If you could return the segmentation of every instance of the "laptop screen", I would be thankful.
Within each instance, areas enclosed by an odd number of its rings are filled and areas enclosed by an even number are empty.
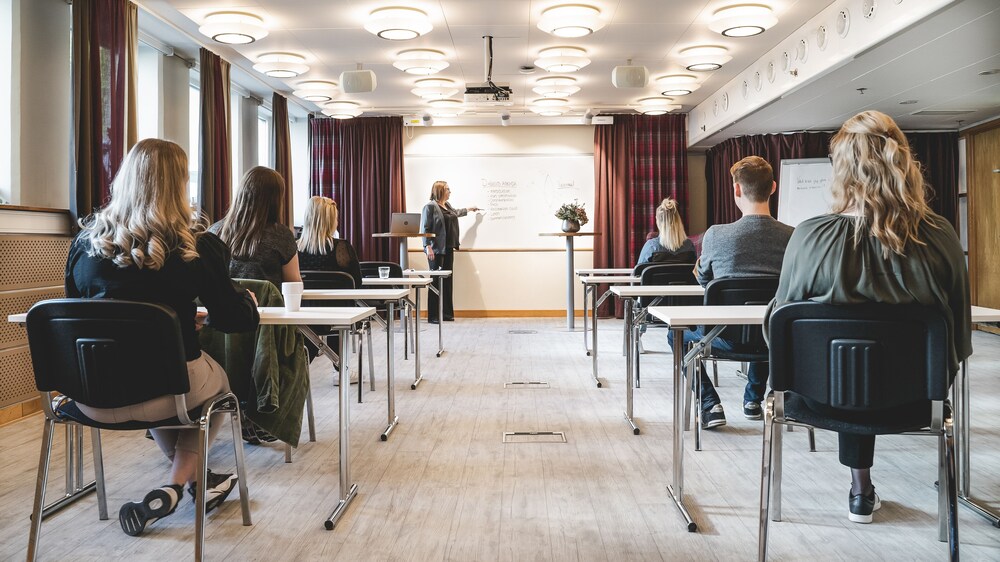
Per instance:
[[[415,234],[419,233],[421,215],[418,213],[393,213],[391,217],[390,232],[404,234]]]

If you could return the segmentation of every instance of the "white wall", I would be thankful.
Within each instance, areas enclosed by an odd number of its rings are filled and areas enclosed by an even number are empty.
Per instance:
[[[464,312],[474,315],[534,315],[565,316],[566,288],[566,250],[542,251],[480,252],[459,250],[455,260],[455,310],[460,315]],[[576,154],[593,152],[594,126],[446,127],[407,127],[404,142],[404,154],[440,155],[461,154]],[[593,267],[592,250],[577,250],[575,254],[575,268]],[[419,250],[412,250],[409,255],[411,268],[427,268],[426,259]],[[406,190],[430,193],[430,186],[406,184]],[[453,202],[459,206],[478,203],[464,201],[459,190],[453,194]],[[576,308],[582,311],[582,292],[576,284]],[[553,217],[552,230],[557,231],[560,222]],[[442,169],[441,178],[448,180],[448,170]]]
[[[11,91],[11,200],[21,205],[67,209],[69,205],[71,114],[70,98],[71,84],[70,49],[71,7],[63,0],[12,0],[13,7],[11,84],[17,85]]]

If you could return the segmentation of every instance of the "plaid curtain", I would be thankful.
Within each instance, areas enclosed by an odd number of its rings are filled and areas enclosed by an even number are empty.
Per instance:
[[[341,238],[349,240],[364,261],[398,261],[398,241],[384,238],[373,239],[372,234],[389,231],[391,213],[405,210],[405,191],[403,170],[402,121],[394,116],[340,120],[325,118],[315,118],[310,121],[310,194],[333,198],[338,203]]]
[[[687,223],[687,159],[686,116],[669,114],[661,116],[615,115],[613,125],[595,127],[595,231],[602,234],[595,239],[594,268],[630,268],[634,266],[649,231],[655,229],[655,209],[666,196],[678,200],[682,215]],[[621,303],[616,302],[615,316],[622,317]],[[599,313],[606,315],[612,312],[604,307]]]

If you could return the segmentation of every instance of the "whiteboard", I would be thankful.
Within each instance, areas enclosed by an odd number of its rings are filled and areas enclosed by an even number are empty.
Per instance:
[[[833,173],[831,161],[826,158],[813,158],[809,159],[785,159],[781,161],[778,192],[778,221],[793,227],[805,220],[820,215],[830,213],[833,201],[831,189]]]
[[[462,250],[517,249],[564,249],[565,243],[562,237],[541,237],[539,233],[560,231],[562,221],[553,216],[561,205],[575,200],[584,204],[591,222],[583,226],[582,232],[593,232],[594,196],[595,198],[593,154],[561,155],[500,155],[444,156],[405,155],[404,162],[407,212],[420,212],[429,199],[431,187],[438,180],[447,181],[452,191],[449,202],[456,208],[475,206],[486,210],[459,219],[461,235],[460,246]],[[592,249],[592,237],[578,237],[575,242],[578,248]],[[418,242],[411,241],[411,247],[418,247]]]

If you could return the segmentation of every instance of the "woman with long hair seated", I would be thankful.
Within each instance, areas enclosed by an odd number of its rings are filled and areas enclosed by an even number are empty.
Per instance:
[[[229,249],[217,236],[196,229],[187,200],[188,167],[186,155],[178,145],[165,140],[145,139],[136,144],[124,159],[111,187],[111,202],[85,220],[69,251],[64,282],[68,298],[109,298],[158,303],[175,311],[180,321],[191,391],[185,395],[188,406],[192,408],[229,389],[227,375],[217,362],[201,351],[196,333],[205,317],[196,313],[195,299],[200,299],[210,312],[213,328],[228,332],[254,330],[259,321],[254,295],[233,285],[228,274]],[[142,501],[125,503],[119,511],[120,526],[128,535],[139,536],[149,523],[173,513],[183,495],[184,484],[194,496],[200,432],[196,429],[151,429],[152,437],[172,464],[167,484],[148,492]],[[79,403],[80,411],[98,422],[115,423],[131,420],[154,421],[172,418],[176,413],[174,396],[165,396],[132,406],[112,409],[93,408]],[[235,475],[208,473],[207,508],[212,510],[224,500],[235,485]],[[213,421],[209,443],[222,424]]]
[[[354,248],[348,241],[334,237],[338,228],[339,215],[336,202],[326,197],[312,196],[306,210],[302,233],[297,243],[299,264],[302,271],[337,271],[347,273],[353,277],[355,288],[361,288],[362,279],[359,261]]]
[[[669,264],[671,263],[694,264],[696,260],[695,248],[690,239],[686,235],[676,200],[667,197],[658,206],[655,213],[655,220],[658,231],[658,236],[647,240],[641,251],[636,265],[652,262]]]
[[[913,157],[907,139],[890,116],[877,111],[865,111],[847,120],[831,141],[833,212],[800,222],[790,239],[784,257],[778,290],[772,307],[793,301],[809,300],[835,304],[885,303],[892,304],[917,304],[939,308],[948,318],[952,332],[948,351],[952,377],[971,350],[969,282],[963,250],[952,224],[932,211],[926,201],[926,188],[919,164]],[[859,523],[871,523],[873,511],[880,508],[880,500],[871,481],[875,436],[839,433],[840,462],[852,470],[852,486],[849,495],[849,520]],[[812,403],[820,412],[823,405]]]
[[[270,281],[280,290],[282,282],[301,282],[296,243],[291,230],[279,222],[282,205],[281,197],[285,187],[284,179],[277,171],[266,167],[257,166],[248,171],[242,179],[240,188],[229,210],[224,218],[210,227],[208,231],[216,233],[230,247],[233,256],[230,265],[230,275],[234,278],[254,279]]]

